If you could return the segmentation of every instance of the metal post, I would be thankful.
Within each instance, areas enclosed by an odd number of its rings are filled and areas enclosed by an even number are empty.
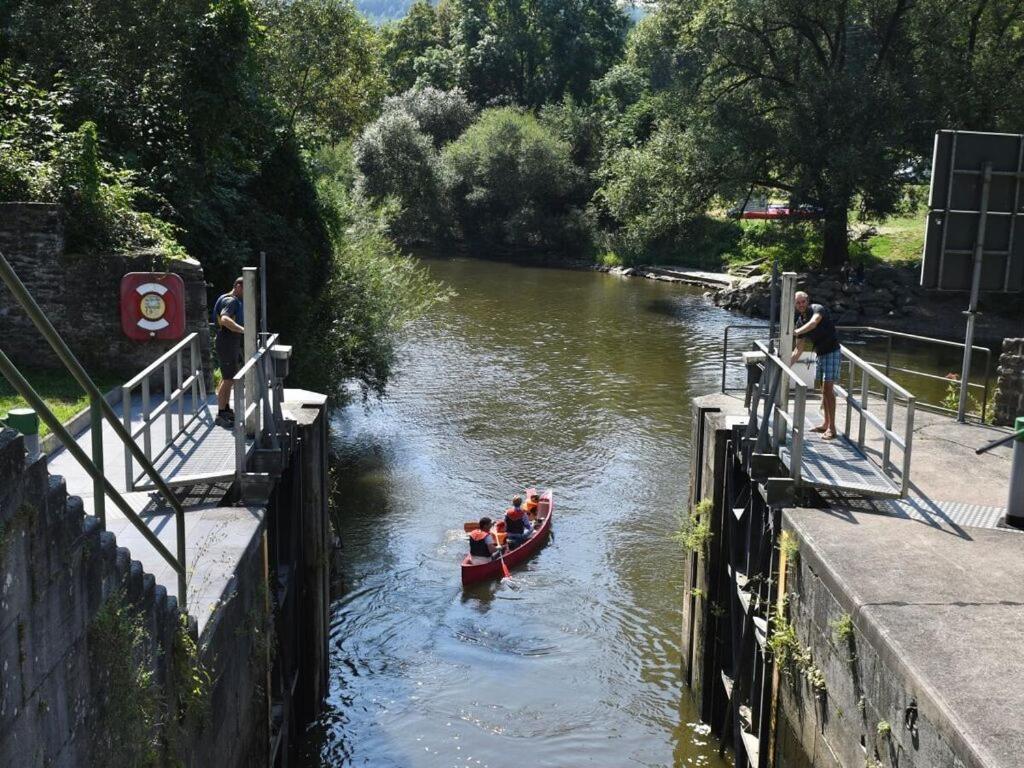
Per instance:
[[[960,382],[960,393],[957,417],[958,422],[965,422],[969,391],[968,383],[970,379],[972,349],[981,279],[989,197],[992,174],[992,163],[988,161],[983,164],[982,177],[982,186],[977,235],[974,250],[972,283],[969,307],[965,313],[967,317],[966,337],[962,371]]]
[[[775,353],[774,341],[775,329],[775,323],[777,303],[777,291],[779,274],[778,263],[778,257],[773,258],[771,277],[770,292],[769,325],[769,331],[768,350],[770,355]]]
[[[149,376],[147,375],[142,382],[142,410],[143,432],[143,450],[147,461],[152,461],[151,433],[150,424],[150,389]]]
[[[244,267],[243,271],[244,313],[244,359],[247,363],[257,351],[257,267]],[[255,370],[251,366],[249,371],[244,377],[246,400],[254,402]],[[257,428],[255,411],[253,416],[245,420],[246,429],[250,433],[255,433]],[[245,414],[236,411],[236,420],[243,419]]]
[[[794,312],[794,291],[797,277],[796,273],[788,272],[782,275],[780,299],[780,334],[778,355],[784,365],[789,366],[793,348]],[[788,375],[782,373],[785,377],[785,383],[780,388],[776,404],[781,411],[789,413],[789,391],[794,382],[790,381]],[[776,424],[775,441],[777,445],[781,443],[781,424]],[[803,423],[795,424],[791,425],[802,429]]]
[[[122,388],[122,414],[124,430],[130,437],[131,431],[131,419],[132,409],[131,388],[124,386]],[[133,458],[131,449],[128,442],[134,442],[130,440],[128,441],[123,441],[125,457],[125,487],[128,492],[134,491],[133,470]]]
[[[858,446],[863,450],[865,438],[866,416],[868,406],[870,387],[870,381],[867,369],[863,369],[861,379],[861,409],[859,415]]]
[[[891,378],[891,369],[892,347],[892,340],[893,338],[891,334],[887,334],[887,348],[886,361],[885,374],[887,378]]]
[[[1015,429],[1017,437],[1013,444],[1013,449],[1009,487],[1009,496],[1007,508],[1006,523],[1018,528],[1024,528],[1024,417],[1017,417],[1015,424]]]
[[[903,460],[901,493],[902,497],[906,498],[909,487],[909,481],[911,468],[912,448],[914,429],[915,408],[916,402],[914,397],[908,398],[907,407],[904,455]]]
[[[235,378],[233,385],[233,389],[236,418],[234,426],[236,461],[236,482],[240,483],[246,467],[246,429],[243,423],[246,407],[246,401],[243,382]]]
[[[890,463],[891,443],[891,439],[890,434],[892,429],[895,398],[895,391],[890,387],[886,387],[886,405],[885,422],[886,432],[884,436],[883,463],[883,471],[887,471]]]
[[[99,468],[101,472],[105,472],[103,449],[103,424],[102,409],[95,396],[90,396],[90,431],[92,451],[92,461]],[[106,528],[105,497],[104,482],[100,479],[93,477],[95,515],[100,521],[104,529]]]
[[[179,432],[184,430],[184,407],[185,394],[183,390],[184,375],[183,360],[183,351],[179,350],[176,356],[177,386],[178,394],[178,428]]]
[[[164,420],[165,428],[165,445],[170,445],[173,441],[174,437],[173,428],[173,416],[170,399],[172,390],[172,374],[169,360],[163,364],[164,405],[165,411],[165,416]]]
[[[266,257],[266,253],[261,250],[260,255],[259,288],[260,286],[260,329],[264,336],[268,333],[267,302],[267,292],[266,290],[268,281],[267,276]]]

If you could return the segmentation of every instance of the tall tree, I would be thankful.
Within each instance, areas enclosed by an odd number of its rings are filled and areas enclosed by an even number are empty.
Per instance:
[[[911,61],[913,49],[909,28],[912,0],[691,0],[670,0],[665,8],[680,35],[681,83],[690,103],[689,128],[702,151],[715,159],[707,167],[726,170],[723,189],[735,193],[752,184],[783,191],[795,203],[813,203],[823,210],[824,264],[832,267],[848,261],[848,209],[857,195],[866,213],[888,213],[899,199],[896,173],[908,160],[921,117]]]
[[[256,6],[258,17],[266,30],[261,47],[267,80],[290,125],[309,142],[337,142],[353,134],[374,118],[384,94],[384,82],[380,67],[379,43],[374,30],[355,8],[351,0],[258,0]]]

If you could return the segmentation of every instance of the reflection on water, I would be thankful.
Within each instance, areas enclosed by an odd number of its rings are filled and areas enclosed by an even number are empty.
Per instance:
[[[624,281],[597,274],[463,260],[429,262],[431,271],[459,295],[416,326],[406,350],[401,377],[383,405],[348,408],[333,424],[341,477],[345,594],[333,605],[331,689],[326,714],[311,732],[306,764],[408,768],[447,766],[716,766],[722,765],[680,682],[682,556],[669,537],[687,495],[690,397],[718,388],[720,331],[733,317],[705,302],[698,291],[647,281]],[[466,547],[461,523],[503,510],[512,493],[529,485],[555,489],[554,539],[509,582],[460,587],[458,563]]]

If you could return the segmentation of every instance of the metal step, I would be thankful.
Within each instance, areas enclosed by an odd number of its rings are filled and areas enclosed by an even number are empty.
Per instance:
[[[728,700],[731,700],[734,683],[733,679],[727,675],[723,669],[721,672],[721,677],[724,689]]]
[[[741,728],[741,735],[745,750],[747,754],[747,759],[751,768],[758,768],[759,764],[759,750],[760,746],[758,737],[754,735],[746,730]]]

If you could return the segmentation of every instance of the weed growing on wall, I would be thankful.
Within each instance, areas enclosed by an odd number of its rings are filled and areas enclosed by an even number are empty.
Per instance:
[[[771,618],[771,629],[767,642],[768,648],[780,670],[794,683],[802,676],[814,692],[819,695],[826,691],[827,685],[822,671],[813,662],[813,656],[810,647],[804,647],[800,644],[795,627],[785,615],[788,597],[781,611],[774,613]]]
[[[200,656],[198,645],[190,629],[187,615],[181,614],[172,640],[171,653],[171,673],[176,709],[168,720],[168,744],[172,751],[180,747],[184,731],[193,728],[200,732],[209,715],[212,686],[212,678]]]
[[[704,499],[697,503],[689,514],[680,516],[677,531],[672,535],[672,539],[680,544],[685,551],[705,555],[712,536],[710,525],[710,514],[713,508],[713,502],[708,499]]]
[[[156,726],[161,709],[159,687],[153,679],[141,616],[126,603],[123,590],[109,597],[93,618],[88,631],[88,649],[92,681],[100,702],[92,735],[93,764],[116,768],[146,768],[159,764]]]

